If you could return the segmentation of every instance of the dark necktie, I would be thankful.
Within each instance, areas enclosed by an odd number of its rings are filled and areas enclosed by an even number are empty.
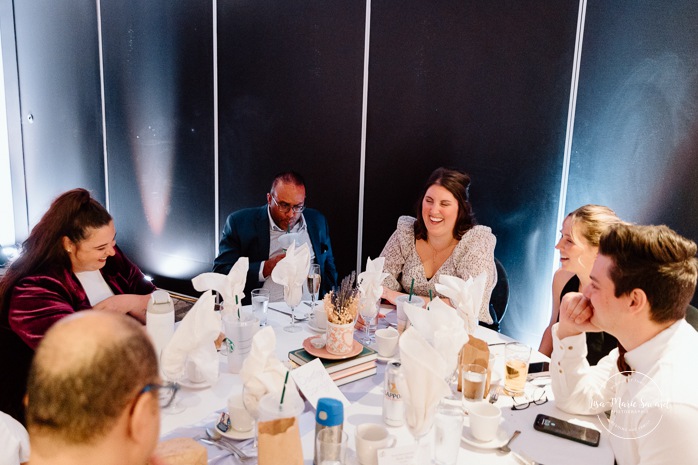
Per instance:
[[[619,355],[617,361],[617,365],[619,372],[625,376],[630,375],[633,370],[628,364],[625,359],[626,350],[619,341],[618,346]]]

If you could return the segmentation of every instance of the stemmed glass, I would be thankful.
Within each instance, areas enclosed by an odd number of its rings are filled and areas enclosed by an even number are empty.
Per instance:
[[[284,299],[286,303],[291,309],[291,324],[284,327],[283,329],[288,332],[294,333],[298,332],[302,329],[295,324],[295,307],[299,305],[302,296],[302,292],[298,292],[295,294],[299,297],[293,299],[291,302],[290,290],[290,286],[284,286]]]
[[[258,430],[257,428],[259,416],[259,409],[258,411],[259,400],[248,388],[243,385],[243,404],[247,412],[249,413],[253,420],[253,426],[254,434],[253,447],[256,452],[258,445]]]
[[[415,464],[420,465],[430,463],[429,452],[427,449],[427,441],[423,441],[431,430],[434,422],[435,411],[435,407],[428,412],[423,424],[420,425],[416,419],[406,415],[405,419],[405,423],[410,433],[415,440],[417,447],[415,454]],[[406,404],[409,402],[406,397],[404,400]],[[409,406],[405,405],[407,411]]]
[[[311,296],[311,311],[313,311],[315,306],[318,299],[319,291],[321,282],[320,265],[318,264],[312,264],[309,270],[307,280],[308,291]]]
[[[366,345],[369,345],[376,340],[371,336],[370,331],[370,327],[374,319],[378,313],[378,307],[380,301],[372,302],[367,298],[361,300],[360,313],[364,321],[365,329],[365,335],[360,341]]]

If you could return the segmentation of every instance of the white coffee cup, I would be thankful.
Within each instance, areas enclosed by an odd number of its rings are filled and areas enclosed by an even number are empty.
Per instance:
[[[498,431],[501,419],[501,412],[500,408],[492,404],[485,402],[481,402],[473,405],[468,411],[468,416],[470,424],[470,430],[473,437],[478,440],[485,442],[493,440],[496,436]]]
[[[360,465],[377,465],[378,461],[378,450],[388,448],[394,447],[396,443],[396,438],[392,435],[390,435],[386,427],[382,425],[365,423],[357,426],[356,431],[356,452]]]
[[[254,420],[247,411],[244,406],[242,394],[235,394],[230,396],[227,402],[229,416],[232,429],[239,432],[244,432],[251,431],[254,425]]]
[[[327,326],[327,315],[323,304],[319,304],[314,308],[313,315],[313,323],[317,328],[322,330],[326,330]]]
[[[375,333],[378,354],[382,357],[392,357],[395,353],[398,344],[399,336],[399,332],[395,328],[389,327],[391,328],[384,328],[376,330]]]

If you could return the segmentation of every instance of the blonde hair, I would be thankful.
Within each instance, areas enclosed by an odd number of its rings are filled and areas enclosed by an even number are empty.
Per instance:
[[[618,224],[625,224],[616,214],[613,210],[608,207],[594,204],[587,204],[579,208],[568,214],[567,218],[571,219],[572,225],[572,235],[573,239],[578,240],[575,236],[575,226],[578,226],[578,231],[588,244],[594,247],[598,248],[601,236],[610,226]]]

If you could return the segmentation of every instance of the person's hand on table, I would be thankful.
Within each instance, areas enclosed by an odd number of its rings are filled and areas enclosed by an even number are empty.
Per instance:
[[[266,278],[270,276],[277,263],[286,256],[285,252],[273,256],[264,262],[263,269],[263,277]]]
[[[119,294],[107,298],[93,306],[93,310],[114,312],[117,313],[128,314],[132,316],[142,323],[145,323],[145,317],[147,304],[150,298],[150,294],[143,295],[133,294]]]
[[[580,293],[568,293],[563,298],[560,305],[559,320],[559,324],[557,334],[560,339],[580,334],[584,332],[599,332],[600,330],[590,321],[594,313],[594,309],[590,301]]]

